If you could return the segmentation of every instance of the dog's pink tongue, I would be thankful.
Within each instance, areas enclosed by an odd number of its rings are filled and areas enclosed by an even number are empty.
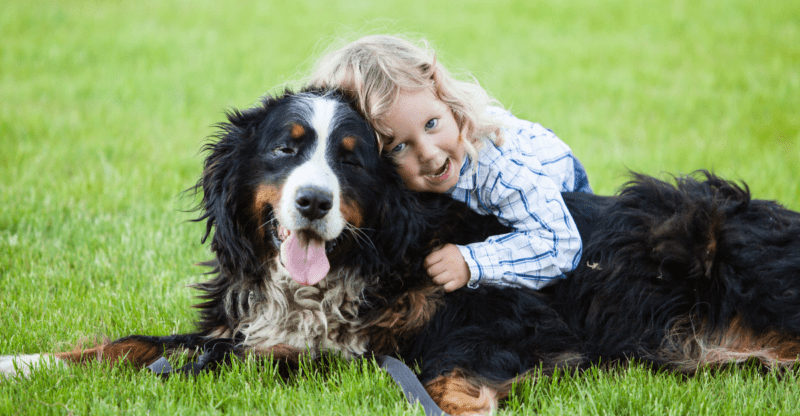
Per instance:
[[[313,285],[317,283],[325,277],[330,269],[330,265],[325,252],[325,246],[324,241],[316,239],[301,238],[293,231],[281,246],[281,255],[284,266],[295,281],[302,285]]]

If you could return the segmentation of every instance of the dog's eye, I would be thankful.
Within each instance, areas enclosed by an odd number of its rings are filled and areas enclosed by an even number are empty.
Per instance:
[[[346,158],[341,160],[341,164],[349,167],[360,168],[362,167],[362,165],[357,159],[353,158]]]
[[[294,155],[297,151],[296,149],[289,147],[276,147],[272,152],[278,155]]]

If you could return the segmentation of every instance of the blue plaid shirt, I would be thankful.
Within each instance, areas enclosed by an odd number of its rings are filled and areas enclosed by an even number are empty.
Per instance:
[[[563,191],[579,191],[592,193],[585,170],[573,155],[571,149],[552,132],[538,124],[516,118],[509,111],[491,107],[490,112],[502,122],[504,142],[500,148],[487,141],[479,151],[477,165],[466,156],[457,185],[449,192],[453,198],[464,202],[479,213],[495,215],[503,223],[515,229],[512,233],[490,237],[486,241],[458,247],[469,267],[472,276],[467,286],[474,288],[481,284],[528,287],[538,289],[550,284],[578,265],[582,251],[581,238],[560,194]]]

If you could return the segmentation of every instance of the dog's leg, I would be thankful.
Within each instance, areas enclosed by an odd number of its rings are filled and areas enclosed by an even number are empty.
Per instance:
[[[135,335],[116,340],[110,343],[105,343],[89,349],[81,349],[70,352],[53,354],[58,358],[69,363],[84,364],[94,361],[109,362],[125,361],[130,363],[135,367],[139,368],[147,366],[164,354],[170,352],[174,352],[178,349],[185,349],[196,344],[196,340],[187,336],[177,336],[159,337]]]
[[[466,376],[457,369],[445,376],[439,376],[425,384],[426,391],[442,410],[449,414],[456,415],[482,415],[492,413],[497,407],[499,400],[507,397],[508,391],[500,391],[496,388],[480,381]]]
[[[276,360],[293,364],[297,364],[304,352],[304,350],[284,344],[278,344],[268,347],[260,347],[251,349],[246,351],[245,354],[249,353],[255,356],[267,358],[268,357]]]
[[[716,367],[756,360],[769,369],[796,365],[800,359],[800,338],[775,331],[755,331],[746,325],[737,317],[724,328],[709,331],[703,324],[693,329],[687,325],[676,325],[662,344],[660,353],[665,361],[680,371],[692,373],[702,367]]]
[[[171,354],[184,351],[192,352],[202,345],[207,339],[197,334],[186,334],[160,337],[135,335],[123,338],[86,349],[79,349],[70,352],[5,356],[0,357],[0,375],[29,375],[32,368],[49,364],[63,366],[88,363],[94,361],[111,363],[126,362],[138,368],[142,368],[150,364],[164,354]]]
[[[293,375],[299,369],[301,360],[305,357],[309,359],[319,361],[321,357],[313,355],[307,349],[303,349],[284,344],[279,344],[266,347],[249,348],[236,351],[236,355],[241,358],[252,357],[263,362],[270,361],[276,366],[278,373],[283,379],[287,379]]]
[[[370,340],[370,352],[377,354],[393,354],[408,339],[418,334],[421,329],[429,322],[443,302],[442,297],[444,292],[441,287],[431,283],[413,288],[397,296],[391,303],[369,318],[364,326],[362,334]]]

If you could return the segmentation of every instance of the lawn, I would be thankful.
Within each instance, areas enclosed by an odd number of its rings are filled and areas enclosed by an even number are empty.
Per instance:
[[[746,181],[756,197],[775,200],[800,211],[800,8],[800,2],[731,0],[687,1],[475,1],[450,2],[305,1],[15,1],[3,0],[0,17],[0,354],[63,350],[133,333],[163,334],[193,330],[192,291],[187,285],[202,280],[203,269],[193,264],[209,258],[208,248],[200,244],[204,226],[191,222],[195,197],[181,192],[194,185],[201,171],[201,146],[231,107],[246,107],[267,91],[296,83],[331,42],[367,33],[402,33],[428,37],[449,69],[470,71],[500,102],[520,117],[540,122],[567,142],[586,167],[596,193],[610,194],[623,184],[628,169],[660,176],[705,168],[729,178]],[[100,366],[35,372],[30,378],[0,381],[0,414],[422,414],[404,402],[400,390],[371,363],[337,363],[336,371],[323,375],[310,366],[299,379],[281,383],[269,371],[246,362],[219,374],[162,381],[145,372]],[[691,380],[634,368],[559,376],[521,385],[502,412],[526,414],[794,414],[800,374],[763,374],[753,369],[703,373]]]

